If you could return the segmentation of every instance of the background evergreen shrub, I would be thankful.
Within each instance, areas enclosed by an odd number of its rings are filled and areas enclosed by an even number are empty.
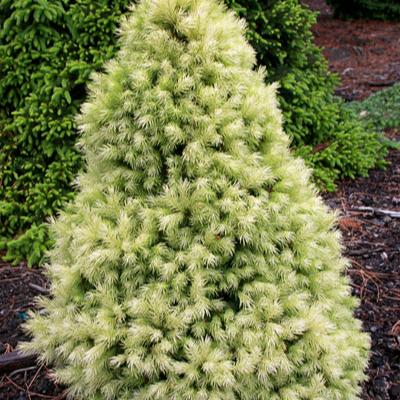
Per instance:
[[[2,27],[0,33],[0,103],[0,141],[2,149],[0,156],[0,235],[3,239],[1,245],[7,248],[7,259],[16,261],[26,258],[32,263],[38,262],[48,243],[47,228],[41,223],[74,196],[70,184],[81,165],[81,158],[74,146],[76,135],[74,116],[85,96],[84,86],[91,72],[100,68],[104,61],[111,58],[117,49],[115,30],[119,16],[126,11],[129,1],[81,0],[58,0],[50,2],[46,0],[0,0],[0,16]],[[360,125],[344,108],[342,102],[332,96],[338,78],[328,72],[327,64],[320,51],[313,43],[310,29],[315,20],[315,14],[301,6],[298,0],[225,0],[228,5],[248,21],[248,38],[257,52],[258,62],[267,68],[266,82],[280,81],[280,103],[284,113],[285,130],[293,139],[293,144],[297,151],[314,169],[314,179],[331,191],[338,177],[365,175],[370,168],[382,162],[385,151],[378,136]]]
[[[365,123],[372,126],[375,130],[382,131],[386,129],[400,128],[400,82],[390,87],[372,94],[371,96],[364,100],[359,102],[352,102],[347,104],[348,109],[352,112]]]
[[[265,85],[264,70],[255,70],[255,54],[244,38],[244,25],[214,0],[143,0],[123,24],[121,49],[116,58],[107,64],[105,73],[95,75],[90,87],[90,97],[79,118],[82,135],[80,142],[86,155],[87,171],[79,176],[79,193],[53,226],[56,241],[48,271],[52,280],[51,297],[39,301],[43,309],[27,322],[34,341],[24,344],[25,351],[38,353],[43,361],[55,362],[55,378],[68,386],[70,395],[76,400],[201,400],[244,400],[357,399],[368,352],[368,336],[360,332],[360,322],[351,315],[356,304],[343,271],[347,263],[340,255],[339,233],[334,230],[335,219],[309,183],[310,174],[303,161],[290,153],[273,85]]]
[[[85,95],[85,84],[91,72],[99,68],[114,55],[117,49],[115,35],[118,19],[131,1],[127,0],[108,1],[104,0],[0,0],[0,7],[0,147],[0,234],[4,247],[7,243],[8,259],[16,261],[27,257],[31,263],[38,262],[48,244],[47,228],[41,223],[73,197],[71,182],[81,166],[81,156],[74,146],[77,135],[74,117]],[[15,236],[18,240],[10,241]]]
[[[336,16],[347,18],[366,18],[371,19],[394,20],[400,20],[400,0],[326,0],[333,8]]]
[[[241,17],[245,18],[249,26],[248,39],[257,52],[258,63],[267,68],[267,82],[271,83],[276,81],[280,83],[279,99],[284,115],[284,128],[293,140],[293,146],[314,170],[314,179],[323,187],[333,191],[335,180],[346,177],[354,178],[359,175],[366,176],[370,168],[381,165],[386,152],[385,147],[376,133],[362,125],[347,111],[343,100],[334,96],[334,89],[339,83],[338,77],[329,72],[327,63],[320,49],[314,44],[311,28],[316,21],[316,14],[296,0],[225,0]]]

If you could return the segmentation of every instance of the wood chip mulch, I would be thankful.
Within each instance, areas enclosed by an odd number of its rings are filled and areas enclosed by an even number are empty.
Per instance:
[[[47,280],[39,269],[28,268],[24,262],[17,266],[12,266],[0,260],[0,354],[12,352],[20,341],[29,339],[21,328],[22,323],[27,319],[27,311],[35,306],[34,298],[46,292],[47,286]],[[49,370],[45,367],[33,365],[26,367],[20,368],[0,376],[0,400],[37,400],[41,399],[56,400],[64,399],[62,388],[52,382],[49,377]]]
[[[353,287],[353,293],[361,299],[361,304],[355,315],[363,321],[364,329],[370,333],[372,340],[372,352],[368,371],[369,379],[364,386],[362,400],[400,400],[400,394],[400,199],[400,150],[392,150],[388,158],[391,163],[387,170],[373,170],[368,178],[342,182],[335,193],[324,196],[327,203],[333,208],[340,210],[341,214],[340,225],[346,250],[345,254],[351,261],[351,266],[348,271]]]
[[[373,93],[400,81],[400,22],[395,22],[364,20],[340,20],[333,17],[332,12],[324,0],[302,0],[303,3],[319,13],[318,23],[313,28],[316,44],[324,49],[324,54],[328,61],[331,70],[339,74],[341,79],[341,84],[336,93],[348,101],[364,99]]]

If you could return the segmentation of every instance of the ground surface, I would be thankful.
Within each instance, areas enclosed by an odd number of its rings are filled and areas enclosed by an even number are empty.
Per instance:
[[[23,263],[17,267],[13,267],[6,263],[0,261],[0,353],[8,352],[13,350],[19,341],[28,339],[21,328],[21,325],[27,316],[26,311],[34,306],[34,297],[39,295],[46,290],[46,281],[40,270],[29,268]],[[58,395],[63,391],[56,385],[49,380],[47,368],[33,367],[35,368],[26,369],[19,371],[15,371],[7,375],[0,376],[0,400],[6,400],[62,399]]]
[[[333,17],[330,9],[323,0],[302,0],[306,5],[320,13],[318,22],[313,29],[316,44],[324,49],[324,53],[330,64],[331,70],[339,74],[342,82],[336,93],[348,100],[358,100],[363,99],[371,94],[400,80],[400,23],[396,22],[372,21],[361,20],[351,21],[339,21]]]
[[[400,219],[365,210],[362,207],[400,211],[400,150],[392,150],[388,158],[391,164],[386,171],[373,170],[368,179],[341,182],[336,193],[325,195],[327,203],[341,212],[340,227],[343,233],[347,257],[351,259],[352,265],[348,272],[352,280],[354,294],[361,298],[361,304],[355,315],[364,322],[364,329],[370,333],[372,338],[372,355],[368,372],[369,378],[363,388],[362,400],[400,400]],[[338,93],[349,99],[365,97],[374,91],[382,88],[393,80],[400,80],[400,25],[374,22],[343,22],[332,19],[328,8],[323,0],[303,0],[323,14],[315,28],[317,43],[324,46],[331,68],[342,75],[343,83]],[[26,317],[26,311],[33,306],[33,297],[46,291],[47,282],[39,270],[29,269],[24,265],[13,267],[0,261],[0,353],[11,351],[19,341],[27,339],[20,326]],[[37,367],[0,376],[0,400],[64,399],[63,389],[50,381],[47,368]],[[394,131],[390,134],[400,139],[400,135]],[[381,85],[370,85],[381,81]],[[357,51],[354,46],[363,48]]]
[[[375,212],[363,211],[365,207],[374,209],[395,210],[400,211],[400,150],[391,152],[389,158],[391,165],[386,171],[375,170],[370,173],[370,177],[341,183],[336,193],[324,196],[330,206],[341,211],[340,227],[343,233],[346,250],[345,255],[351,260],[352,265],[348,272],[352,280],[354,294],[361,298],[361,305],[355,315],[363,321],[364,329],[372,335],[372,354],[368,371],[369,381],[364,385],[363,400],[400,400],[400,240],[400,218],[392,218]]]

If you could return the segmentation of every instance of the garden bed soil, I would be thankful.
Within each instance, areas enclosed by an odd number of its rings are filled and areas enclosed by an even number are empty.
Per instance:
[[[14,350],[18,342],[29,339],[20,325],[27,319],[27,311],[35,306],[34,298],[47,290],[47,280],[40,269],[28,268],[24,262],[17,266],[12,266],[0,260],[0,353],[3,354]],[[0,400],[9,400],[62,399],[62,393],[63,389],[51,381],[47,367],[32,366],[0,376]]]
[[[324,196],[327,203],[333,208],[340,210],[341,216],[339,226],[343,234],[346,256],[352,261],[348,273],[352,282],[353,293],[361,299],[361,304],[355,315],[363,321],[364,329],[370,333],[372,340],[372,350],[368,372],[369,378],[363,388],[362,400],[400,400],[400,233],[400,218],[393,218],[388,215],[381,214],[378,210],[400,211],[400,150],[392,150],[388,158],[391,164],[386,171],[380,170],[371,171],[369,178],[361,178],[354,181],[341,182],[337,191]]]
[[[316,44],[324,49],[324,54],[332,71],[338,73],[341,79],[341,83],[336,93],[347,100],[361,100],[373,93],[400,81],[400,22],[395,22],[364,20],[341,20],[334,18],[330,9],[324,0],[301,0],[312,9],[319,12],[318,22],[313,29]]]

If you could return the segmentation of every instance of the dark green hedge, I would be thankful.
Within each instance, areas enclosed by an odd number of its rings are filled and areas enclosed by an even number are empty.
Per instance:
[[[346,111],[342,100],[334,97],[334,89],[339,83],[337,76],[329,72],[327,64],[320,49],[314,45],[311,28],[316,21],[316,15],[307,8],[303,7],[298,0],[225,0],[228,4],[247,20],[249,28],[249,38],[257,53],[259,62],[267,68],[269,81],[280,81],[280,101],[285,119],[285,130],[293,139],[293,143],[298,152],[314,169],[315,180],[323,187],[329,190],[334,189],[334,181],[340,178],[347,177],[353,178],[359,175],[366,175],[369,169],[382,161],[385,151],[376,133],[368,131]]]
[[[15,260],[27,257],[32,263],[38,260],[47,244],[46,229],[40,224],[73,197],[71,183],[81,165],[81,158],[74,146],[77,135],[74,120],[74,116],[85,96],[85,86],[91,72],[100,67],[115,54],[115,33],[122,12],[126,11],[129,0],[110,1],[100,0],[0,0],[1,29],[0,34],[0,113],[0,142],[1,146],[0,165],[0,236],[7,238],[19,237],[18,242],[8,242],[8,257]],[[20,237],[27,230],[26,234]]]
[[[333,8],[336,16],[344,18],[362,18],[388,20],[400,20],[400,0],[326,0]]]
[[[100,68],[116,51],[116,29],[120,15],[128,10],[129,0],[0,0],[0,111],[0,234],[7,249],[9,260],[17,261],[27,257],[31,263],[37,262],[48,244],[47,229],[42,223],[74,195],[70,185],[81,165],[80,155],[74,146],[77,135],[74,116],[85,96],[85,85],[92,71]],[[298,0],[226,0],[227,4],[248,21],[250,41],[257,51],[259,62],[268,70],[268,81],[280,81],[280,99],[285,119],[285,129],[293,138],[294,147],[314,169],[315,180],[328,189],[333,189],[335,179],[366,174],[370,168],[382,162],[385,151],[376,134],[368,132],[344,110],[343,103],[332,95],[337,82],[336,76],[330,74],[321,52],[313,43],[310,29],[315,21],[315,14],[300,5]]]

